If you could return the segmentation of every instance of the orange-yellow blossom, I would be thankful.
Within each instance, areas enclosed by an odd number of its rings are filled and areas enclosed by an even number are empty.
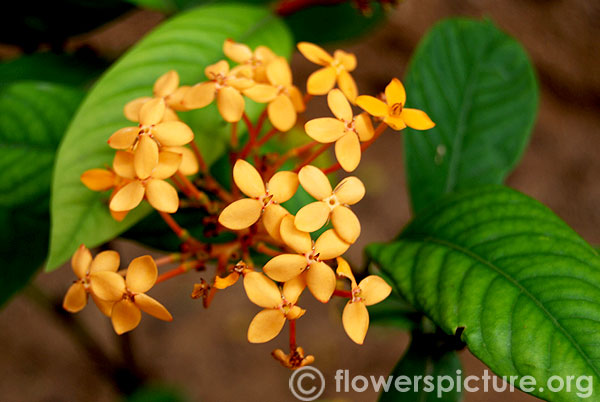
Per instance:
[[[284,284],[282,292],[274,282],[261,273],[255,272],[250,272],[245,275],[243,283],[248,298],[255,304],[264,308],[253,319],[249,325],[247,337],[249,342],[254,343],[262,343],[270,341],[280,333],[287,319],[291,320],[295,320],[301,317],[305,312],[305,310],[295,305],[304,287],[299,281],[291,281]]]
[[[71,264],[73,271],[78,279],[71,285],[66,294],[63,301],[63,308],[72,313],[80,312],[87,304],[88,294],[91,294],[92,299],[101,312],[109,317],[112,310],[113,302],[104,300],[94,293],[91,287],[91,283],[97,281],[104,282],[106,273],[114,273],[118,270],[120,262],[120,256],[115,250],[104,251],[98,254],[93,259],[89,249],[82,244],[74,254],[71,260]]]
[[[226,207],[219,216],[219,222],[224,226],[232,230],[241,230],[249,227],[258,221],[262,217],[262,221],[269,234],[276,239],[280,240],[279,231],[279,226],[283,217],[289,213],[280,204],[292,198],[298,188],[298,174],[287,171],[276,172],[266,185],[263,181],[259,172],[247,161],[239,159],[233,167],[233,178],[236,185],[248,198],[237,200]]]
[[[268,83],[268,81],[266,69],[268,64],[278,56],[266,46],[258,46],[253,52],[246,44],[238,43],[228,38],[224,43],[223,47],[223,51],[226,56],[233,61],[239,64],[250,66],[253,72],[252,77],[256,83]]]
[[[100,298],[113,303],[111,318],[114,330],[119,335],[132,330],[138,325],[141,319],[141,310],[163,321],[172,321],[172,316],[163,305],[153,298],[144,294],[154,286],[159,272],[155,263],[151,256],[141,256],[130,262],[125,278],[114,272],[105,272],[101,280],[93,280],[91,284],[92,291]]]
[[[243,276],[250,272],[253,272],[253,270],[248,268],[244,262],[240,260],[233,268],[230,274],[225,277],[221,277],[217,276],[215,279],[213,286],[218,289],[225,289],[235,284],[241,276]]]
[[[324,117],[311,120],[305,124],[306,133],[315,140],[321,143],[328,143],[335,142],[335,154],[338,161],[343,169],[348,172],[353,172],[360,163],[361,155],[361,149],[360,142],[368,141],[374,136],[374,131],[371,120],[368,113],[364,112],[356,116],[353,115],[351,106],[346,98],[339,89],[333,89],[328,94],[327,99],[330,110],[334,113],[335,118]]]
[[[307,93],[315,95],[325,95],[335,86],[336,80],[338,86],[349,100],[353,103],[358,95],[358,90],[355,82],[350,73],[356,68],[357,63],[355,55],[341,50],[336,50],[332,56],[320,47],[314,44],[306,42],[300,42],[297,46],[299,51],[310,61],[323,67],[310,75],[307,82]]]
[[[297,347],[296,349],[291,351],[288,355],[281,349],[277,349],[272,352],[272,356],[282,364],[285,368],[295,369],[303,367],[312,364],[315,360],[313,355],[305,355],[304,351],[302,347]]]
[[[351,282],[351,298],[347,303],[343,311],[342,319],[344,328],[347,334],[352,340],[358,344],[362,344],[368,330],[369,322],[368,306],[381,302],[391,294],[392,289],[381,277],[374,275],[367,276],[357,284],[349,265],[343,258],[337,258],[338,264],[337,275],[348,278]]]
[[[218,110],[225,121],[232,123],[237,122],[241,119],[245,108],[245,102],[243,97],[241,91],[254,85],[254,81],[250,78],[251,74],[251,68],[243,65],[230,69],[228,61],[222,60],[205,68],[205,74],[209,81],[198,84],[190,88],[185,95],[183,101],[183,105],[189,109],[196,109],[205,107],[214,101],[216,96]]]
[[[267,109],[269,120],[276,129],[283,132],[290,130],[295,125],[297,118],[297,114],[304,111],[305,107],[302,95],[299,89],[292,84],[292,72],[286,59],[282,57],[278,57],[269,63],[266,69],[266,73],[269,84],[257,84],[245,90],[244,94],[254,101],[261,103],[268,103]]]
[[[182,156],[178,153],[167,151],[161,151],[159,154],[159,160],[157,165],[152,171],[150,176],[143,180],[136,177],[134,167],[134,156],[131,152],[123,151],[118,151],[113,165],[115,172],[120,176],[131,180],[130,182],[117,190],[111,199],[109,206],[111,210],[116,212],[129,211],[138,206],[145,196],[152,207],[159,211],[170,213],[176,212],[179,206],[179,198],[177,192],[174,187],[165,180],[175,174],[181,163]]]
[[[194,136],[192,131],[185,123],[178,121],[163,121],[166,108],[164,98],[155,98],[143,104],[140,109],[140,123],[138,127],[128,127],[120,129],[109,138],[108,143],[112,148],[120,150],[132,150],[134,154],[134,167],[136,176],[140,179],[147,179],[158,164],[160,147],[178,147],[187,144],[193,140]]]
[[[420,110],[407,108],[404,107],[406,100],[406,92],[404,87],[400,80],[395,78],[385,87],[385,97],[386,103],[374,97],[365,95],[359,96],[356,100],[357,105],[373,116],[382,118],[385,123],[393,129],[398,131],[403,129],[407,126],[419,130],[425,130],[433,128],[435,124],[426,113]]]
[[[330,218],[334,228],[341,239],[350,244],[354,243],[359,236],[361,231],[360,221],[348,206],[358,203],[365,196],[365,188],[362,182],[356,176],[351,176],[344,179],[333,189],[326,175],[318,168],[310,164],[301,169],[298,175],[300,183],[305,190],[318,201],[306,205],[297,212],[294,222],[297,229],[307,232],[313,232],[324,226]]]
[[[188,86],[179,86],[180,79],[178,74],[175,70],[171,70],[158,78],[155,82],[153,89],[153,93],[154,97],[150,97],[146,96],[135,99],[127,103],[124,108],[124,114],[127,119],[134,122],[139,122],[139,118],[141,107],[150,100],[157,98],[162,98],[166,105],[163,121],[178,121],[179,119],[175,111],[181,111],[185,110],[181,102],[186,92],[190,87]]]
[[[199,170],[199,165],[198,160],[195,155],[193,151],[187,147],[183,146],[174,146],[172,147],[162,147],[161,150],[166,151],[177,153],[182,156],[181,163],[178,169],[183,175],[187,176],[191,176],[196,174]]]
[[[314,243],[308,233],[300,231],[294,226],[294,216],[288,215],[282,219],[280,230],[282,239],[296,254],[281,254],[271,259],[263,268],[263,272],[273,279],[279,282],[287,282],[291,280],[296,280],[305,284],[316,299],[324,303],[329,300],[335,289],[336,280],[334,272],[324,261],[332,259],[341,255],[351,246],[344,241],[332,229],[325,231]]]

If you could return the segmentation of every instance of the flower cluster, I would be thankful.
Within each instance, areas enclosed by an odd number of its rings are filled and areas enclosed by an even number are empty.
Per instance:
[[[425,112],[405,107],[406,93],[400,81],[394,78],[379,97],[360,95],[351,73],[358,65],[353,54],[338,49],[332,55],[316,45],[304,42],[298,43],[298,49],[307,59],[322,67],[308,77],[305,96],[294,84],[288,61],[262,45],[253,49],[228,39],[222,47],[227,59],[205,67],[205,81],[189,86],[180,86],[178,73],[170,71],[156,81],[152,97],[137,98],[124,106],[125,117],[140,124],[118,130],[107,141],[117,151],[111,169],[91,169],[80,177],[85,185],[96,191],[113,190],[108,206],[115,219],[121,219],[145,198],[182,240],[182,252],[161,260],[161,264],[180,260],[181,265],[161,275],[159,282],[193,269],[202,270],[212,264],[217,267],[213,280],[195,284],[192,298],[201,298],[207,308],[217,292],[229,288],[241,278],[247,298],[262,309],[250,322],[247,337],[251,343],[267,342],[276,337],[288,321],[290,329],[290,351],[275,350],[272,355],[286,367],[297,368],[315,361],[296,344],[296,321],[307,312],[297,304],[305,289],[321,302],[327,303],[336,295],[348,300],[341,317],[343,326],[350,339],[359,344],[363,343],[369,324],[368,306],[384,300],[392,289],[381,277],[370,274],[357,283],[348,263],[342,256],[361,235],[361,223],[351,207],[363,199],[367,189],[357,176],[346,176],[333,187],[327,175],[341,169],[349,174],[359,166],[362,153],[389,127],[397,131],[407,127],[422,130],[435,126]],[[172,319],[164,307],[144,294],[157,280],[156,263],[149,257],[141,257],[132,262],[124,277],[117,272],[119,254],[103,251],[93,261],[87,249],[81,247],[73,258],[73,267],[78,279],[68,292],[63,306],[74,313],[84,307],[89,293],[101,310],[112,318],[114,328],[120,334],[138,325],[141,310],[164,320]],[[223,120],[231,124],[231,146],[229,159],[233,164],[231,190],[210,175],[194,142],[192,130],[180,120],[178,113],[205,107],[214,101]],[[313,141],[267,158],[259,153],[261,145],[296,126],[310,99],[325,94],[332,116],[313,119],[304,123],[305,132]],[[198,205],[210,216],[203,221],[220,224],[206,233],[204,243],[195,239],[170,216],[180,206],[179,193],[167,180],[193,201],[205,200]],[[285,204],[295,198],[300,187],[315,200],[304,204],[293,215]],[[324,169],[313,161],[333,144],[337,163]],[[254,124],[246,113],[246,99],[267,105]],[[238,146],[237,130],[240,120],[245,123],[249,136],[244,145]],[[226,231],[235,234],[235,239],[227,243],[211,242],[211,237]],[[271,257],[267,262],[255,264],[256,254]],[[202,174],[194,180],[188,180],[200,170]]]

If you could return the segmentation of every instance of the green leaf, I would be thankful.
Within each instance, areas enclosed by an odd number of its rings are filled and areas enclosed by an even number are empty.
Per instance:
[[[371,244],[367,250],[370,256],[393,281],[404,297],[417,309],[424,312],[447,333],[454,334],[463,329],[462,337],[473,353],[499,375],[533,376],[541,386],[552,376],[591,376],[596,394],[600,391],[600,261],[599,254],[544,205],[516,191],[500,186],[489,186],[465,191],[445,197],[410,223],[397,240],[387,244]],[[579,401],[575,390],[552,393],[546,387],[543,392],[536,388],[532,394],[551,401]]]
[[[538,89],[531,62],[521,45],[498,29],[490,22],[464,19],[450,19],[435,25],[422,41],[412,59],[406,79],[407,106],[426,111],[436,124],[435,128],[425,131],[406,130],[404,137],[404,153],[413,210],[417,212],[447,193],[478,185],[501,184],[519,160],[531,134],[538,106]]]
[[[439,401],[450,402],[457,402],[462,400],[462,393],[455,386],[450,390],[450,377],[454,382],[457,377],[457,371],[462,369],[461,363],[455,350],[449,349],[444,344],[440,344],[439,334],[431,334],[414,331],[411,342],[407,351],[392,371],[391,378],[396,379],[400,377],[404,380],[398,390],[393,382],[389,391],[380,393],[379,402],[412,402],[416,401],[425,402]],[[419,376],[419,382],[415,384],[416,380]]]
[[[382,302],[376,304],[368,307],[370,324],[375,325],[394,327],[404,330],[412,330],[420,320],[422,316],[422,314],[418,312],[409,304],[396,295],[397,294],[393,293]]]
[[[185,402],[187,399],[182,391],[182,390],[170,385],[165,385],[158,383],[160,384],[153,384],[147,385],[139,389],[133,394],[126,398],[125,402]]]
[[[178,70],[183,84],[191,84],[205,80],[203,71],[206,66],[223,58],[222,44],[227,37],[254,46],[261,44],[271,47],[276,53],[288,56],[291,51],[291,40],[285,26],[265,9],[240,5],[216,5],[203,7],[181,14],[167,21],[156,29],[115,63],[97,83],[83,103],[73,121],[60,148],[54,174],[52,206],[52,229],[50,253],[47,269],[52,270],[69,258],[79,244],[83,243],[90,247],[96,246],[120,234],[149,213],[151,208],[144,204],[131,212],[123,222],[115,222],[110,215],[106,203],[107,195],[90,191],[80,183],[79,177],[85,170],[110,164],[115,152],[106,145],[107,138],[116,130],[131,124],[122,115],[123,106],[130,100],[140,96],[151,94],[153,82],[162,74],[171,69]],[[205,117],[192,126],[204,154],[208,160],[217,160],[220,140],[228,129],[216,112],[215,107],[197,112]],[[259,109],[255,107],[248,111],[250,117],[258,115]]]
[[[0,177],[0,255],[2,255],[2,278],[0,282],[0,305],[4,304],[14,293],[24,286],[45,260],[48,247],[50,223],[49,206],[51,175],[56,149],[63,134],[83,95],[82,91],[60,85],[40,82],[17,82],[0,90],[0,168],[3,173]]]

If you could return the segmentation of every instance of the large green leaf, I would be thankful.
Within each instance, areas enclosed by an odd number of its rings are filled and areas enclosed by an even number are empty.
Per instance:
[[[387,244],[376,244],[368,247],[368,253],[392,280],[399,291],[413,306],[424,312],[447,333],[454,334],[463,328],[462,337],[473,353],[499,375],[533,376],[541,387],[533,390],[533,394],[552,401],[578,401],[577,389],[552,393],[545,385],[550,376],[591,376],[596,394],[600,391],[600,259],[596,251],[545,206],[532,199],[513,190],[499,186],[489,186],[447,196],[419,216],[405,229],[397,240]]]
[[[478,185],[500,184],[519,160],[528,141],[535,119],[538,102],[538,89],[533,69],[527,55],[519,43],[496,28],[491,22],[462,19],[449,19],[435,26],[422,41],[412,59],[406,79],[408,99],[407,106],[421,109],[427,112],[437,125],[432,129],[424,132],[406,129],[404,153],[413,210],[417,212],[446,193]]]
[[[0,167],[2,173],[0,177],[0,254],[2,258],[0,288],[0,305],[25,284],[46,258],[49,236],[49,206],[51,175],[56,150],[70,120],[83,96],[82,91],[56,84],[30,81],[14,83],[0,90]]]
[[[206,66],[222,58],[222,44],[227,37],[254,46],[261,44],[271,47],[276,53],[288,56],[291,51],[291,42],[288,31],[280,21],[264,9],[241,5],[216,5],[203,7],[181,14],[158,27],[118,61],[97,83],[78,111],[60,148],[54,174],[52,206],[52,231],[50,253],[47,269],[54,269],[67,259],[80,243],[84,243],[90,247],[98,245],[118,235],[149,213],[149,207],[144,205],[131,212],[123,222],[116,222],[111,218],[105,202],[108,196],[90,191],[80,183],[79,177],[85,170],[111,163],[114,152],[105,143],[112,132],[129,124],[122,115],[122,109],[126,102],[137,97],[150,94],[154,80],[169,69],[177,69],[184,84],[191,84],[204,80],[203,71]],[[227,129],[214,108],[197,111],[203,119],[192,119],[197,122],[192,125],[199,143],[208,160],[215,160],[222,145],[223,134]],[[251,116],[256,116],[259,108],[255,107],[248,111]]]

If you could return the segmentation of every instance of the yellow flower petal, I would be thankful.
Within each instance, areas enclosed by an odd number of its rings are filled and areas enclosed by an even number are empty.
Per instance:
[[[143,104],[139,112],[139,118],[140,124],[146,126],[150,126],[159,123],[163,118],[165,112],[166,106],[164,99],[160,98],[155,98]]]
[[[353,117],[353,113],[350,105],[347,99],[342,92],[338,89],[333,89],[328,93],[327,98],[328,106],[335,116],[337,118],[344,121],[348,122],[352,121]]]
[[[301,113],[305,111],[305,106],[303,96],[299,89],[295,86],[290,86],[287,90],[289,97],[292,102],[297,113]]]
[[[241,230],[249,227],[258,221],[261,215],[263,203],[257,200],[251,199],[241,199],[230,204],[222,211],[218,219],[219,223],[225,227],[234,230]]]
[[[328,65],[333,61],[333,57],[322,48],[314,44],[307,42],[301,42],[296,45],[298,49],[303,55],[303,56],[313,63],[321,65]]]
[[[99,298],[92,293],[91,295],[92,299],[96,306],[100,311],[101,313],[110,318],[112,313],[112,309],[115,303],[116,302],[113,302],[105,301]]]
[[[349,248],[350,244],[341,239],[337,234],[334,229],[329,229],[322,234],[315,242],[315,253],[318,253],[321,260],[327,260],[335,258],[341,256]]]
[[[120,258],[119,253],[113,250],[108,250],[98,253],[91,263],[89,271],[91,273],[104,271],[117,272],[119,268],[120,262]]]
[[[114,187],[116,178],[114,173],[106,169],[91,169],[86,171],[82,174],[80,178],[82,182],[85,186],[91,190],[96,191],[105,191],[113,187]]]
[[[382,301],[389,296],[392,290],[391,286],[388,285],[383,278],[375,275],[370,275],[365,278],[360,282],[358,286],[361,290],[360,296],[364,301],[365,305],[368,306],[378,303]]]
[[[253,54],[251,49],[245,44],[237,43],[231,39],[227,39],[224,43],[223,47],[223,51],[226,56],[233,61],[237,63],[244,63],[248,61],[252,58]]]
[[[287,302],[295,304],[302,293],[306,286],[306,278],[304,273],[284,283],[282,293]]]
[[[347,71],[352,71],[356,68],[357,64],[357,60],[355,55],[351,53],[346,52],[342,50],[336,50],[333,55],[334,59],[340,62]]]
[[[184,106],[183,102],[187,93],[191,87],[189,86],[181,86],[174,91],[165,98],[166,103],[168,107],[167,110],[171,110],[173,114],[175,110],[180,111],[185,111],[188,109]],[[178,120],[178,116],[177,118],[171,120]],[[163,121],[167,120],[165,118]]]
[[[185,94],[183,98],[182,104],[185,108],[190,109],[195,109],[202,108],[208,105],[214,101],[216,92],[216,85],[213,81],[209,81],[192,86]]]
[[[162,150],[177,153],[181,155],[181,162],[179,167],[179,171],[186,176],[190,176],[196,174],[199,170],[199,164],[193,151],[186,147],[164,147]],[[159,162],[160,164],[160,157]]]
[[[257,84],[253,86],[244,90],[243,93],[248,97],[254,101],[260,103],[266,103],[272,101],[278,94],[278,89],[270,85],[264,84]]]
[[[243,283],[247,296],[252,303],[264,308],[275,308],[281,304],[281,294],[277,285],[263,274],[258,272],[248,272],[244,277]]]
[[[406,125],[403,119],[399,116],[387,116],[384,118],[384,122],[390,127],[394,130],[399,131],[405,128],[407,126]]]
[[[396,78],[393,78],[390,83],[386,86],[385,90],[386,100],[388,105],[400,104],[403,105],[406,103],[406,94],[405,89],[401,81]]]
[[[249,326],[247,336],[249,342],[254,343],[264,343],[269,341],[276,337],[281,332],[286,320],[285,316],[278,310],[270,309],[265,309],[260,312],[254,317]]]
[[[168,106],[165,110],[165,113],[162,120],[163,124],[164,122],[175,121],[180,121],[180,120],[177,114],[174,110],[169,107]]]
[[[329,218],[330,214],[330,208],[325,202],[317,201],[306,205],[297,212],[294,222],[296,228],[304,232],[313,232],[324,226]]]
[[[308,266],[308,262],[305,256],[297,254],[283,254],[272,258],[263,268],[263,272],[271,278],[279,282],[286,282],[301,274]]]
[[[361,159],[361,148],[359,139],[356,133],[352,131],[350,131],[336,141],[335,146],[335,155],[342,168],[347,172],[351,172],[355,170],[359,164]]]
[[[281,171],[274,174],[268,183],[269,193],[273,195],[273,200],[278,203],[282,203],[292,198],[296,192],[299,185],[298,175],[296,173],[288,171]]]
[[[229,65],[226,60],[222,60],[214,64],[207,66],[204,71],[206,76],[211,80],[215,79],[218,75],[226,76],[229,71]]]
[[[137,177],[144,179],[148,178],[151,174],[153,169],[157,166],[159,153],[158,146],[154,140],[147,135],[141,135],[140,140],[134,152],[134,166]]]
[[[269,80],[272,85],[276,86],[280,86],[285,88],[289,87],[292,83],[292,75],[291,70],[288,63],[286,59],[282,57],[278,57],[270,62],[267,67],[266,73]]]
[[[150,315],[158,319],[169,322],[173,320],[172,316],[169,312],[163,305],[153,298],[142,293],[134,296],[134,304],[140,309]]]
[[[114,219],[119,222],[123,220],[124,220],[129,211],[114,211],[109,209],[110,213],[113,218]]]
[[[90,251],[85,245],[81,244],[73,255],[71,259],[71,265],[72,269],[75,274],[79,279],[83,279],[87,274],[89,270],[92,260],[92,256]]]
[[[435,127],[435,124],[429,117],[425,112],[416,109],[404,108],[401,113],[401,117],[404,121],[406,125],[414,129],[421,130],[426,130]]]
[[[321,143],[330,143],[336,141],[344,135],[345,131],[345,124],[337,119],[324,117],[326,118],[318,118],[308,121],[305,125],[305,130],[308,135],[315,140]]]
[[[276,129],[282,132],[285,132],[289,130],[295,125],[297,118],[296,110],[292,101],[289,97],[283,94],[280,94],[272,101],[267,105],[269,120]]]
[[[156,264],[151,256],[146,255],[146,256],[139,257],[132,260],[128,267],[125,280],[128,289],[133,292],[138,293],[143,293],[151,289],[156,281],[158,274],[158,270]]]
[[[297,306],[293,306],[285,316],[287,319],[291,320],[295,320],[299,318],[305,314],[306,310],[303,309]]]
[[[344,328],[348,336],[357,344],[362,344],[367,332],[369,324],[369,318],[368,311],[364,303],[360,302],[353,303],[348,301],[344,309],[342,319]]]
[[[316,299],[323,303],[327,303],[331,297],[335,289],[336,283],[336,278],[332,269],[326,264],[322,262],[313,262],[307,270],[306,279],[307,287]]]
[[[355,117],[355,130],[357,133],[361,142],[365,142],[371,140],[374,134],[374,130],[372,122],[367,112],[364,112],[359,115]]]
[[[334,87],[336,80],[337,73],[335,67],[324,67],[312,73],[309,77],[307,81],[307,93],[314,95],[325,95]]]
[[[350,267],[350,266],[346,260],[341,257],[337,257],[336,262],[337,260],[338,267],[337,265],[336,273],[338,276],[345,277],[351,280],[352,286],[353,289],[357,286],[355,278]]]
[[[364,196],[366,191],[364,185],[361,180],[354,176],[350,176],[345,178],[338,184],[334,190],[336,197],[340,203],[349,205],[353,205],[359,202]]]
[[[291,214],[283,218],[280,228],[280,233],[283,240],[291,249],[300,254],[310,253],[312,249],[312,240],[309,233],[298,230],[294,224],[294,218]]]
[[[108,140],[108,144],[111,148],[116,149],[127,149],[131,147],[134,143],[138,135],[139,129],[138,127],[127,127],[120,129],[111,135],[111,136]]]
[[[306,165],[298,172],[299,181],[303,188],[313,197],[318,200],[322,200],[328,197],[332,194],[332,188],[328,178],[321,170],[316,167],[311,165]]]
[[[177,192],[174,187],[165,181],[164,180],[152,179],[146,185],[146,196],[151,206],[160,212],[172,213],[176,212],[179,206],[179,198]]]
[[[350,102],[355,103],[358,95],[358,91],[356,83],[353,77],[347,71],[343,70],[338,74],[337,78],[337,82],[338,86]]]
[[[131,300],[122,300],[116,303],[115,303],[112,310],[111,319],[114,330],[119,335],[132,330],[136,328],[141,320],[141,311]]]
[[[122,276],[115,272],[107,271],[96,272],[90,273],[90,284],[92,293],[102,300],[109,301],[116,301],[120,300],[125,292],[125,281]]]
[[[134,165],[134,153],[127,151],[117,151],[114,158],[113,163],[113,169],[116,174],[121,177],[131,179],[136,179],[136,173]]]
[[[258,198],[265,195],[266,191],[263,180],[259,172],[248,162],[242,159],[238,159],[235,164],[233,170],[233,178],[235,183],[242,192],[249,197]]]
[[[232,123],[237,122],[241,119],[244,112],[245,105],[244,98],[237,89],[227,86],[219,90],[217,94],[217,104],[219,112],[225,121]]]
[[[228,86],[235,89],[239,91],[243,91],[250,88],[256,84],[251,78],[241,77],[232,77],[230,76],[227,81]],[[240,67],[245,67],[246,70],[250,70],[248,72],[240,71],[240,74],[251,74],[251,66],[237,66]]]
[[[269,62],[275,59],[277,56],[271,49],[265,46],[259,46],[255,49],[254,54],[254,58],[259,61],[260,61],[264,64]]]
[[[159,97],[164,97],[172,93],[176,90],[179,85],[179,75],[175,70],[171,70],[159,77],[155,83],[153,89],[154,96]]]
[[[289,213],[285,208],[278,204],[269,204],[265,209],[261,220],[265,228],[271,237],[278,241],[283,242],[280,232],[280,226],[283,219],[286,215],[289,215]]]
[[[332,212],[331,219],[334,229],[341,239],[348,243],[353,244],[359,236],[361,231],[361,226],[359,221],[355,214],[347,207],[343,206],[337,206]]]
[[[152,178],[157,179],[166,179],[174,175],[177,171],[181,163],[182,158],[181,154],[175,152],[165,151],[161,151],[159,154],[159,160],[158,164],[152,173]]]
[[[138,206],[144,196],[145,190],[143,185],[138,181],[134,181],[126,185],[116,192],[110,202],[109,207],[112,211],[119,212],[128,211]]]
[[[371,96],[365,95],[361,95],[356,98],[356,104],[371,115],[377,117],[383,117],[388,115],[388,108],[387,104],[376,98]]]
[[[153,99],[152,97],[141,97],[128,102],[125,106],[123,110],[125,117],[129,120],[135,122],[139,122],[139,113],[142,106],[147,102]]]
[[[226,289],[226,288],[231,286],[237,282],[240,276],[241,275],[237,272],[233,272],[223,278],[218,276],[215,279],[214,284],[213,286],[218,289]]]
[[[154,136],[162,146],[181,146],[189,143],[194,139],[194,135],[189,126],[182,122],[178,121],[170,121],[168,122],[161,123],[154,127],[153,132]]]
[[[76,282],[71,285],[65,295],[63,302],[63,308],[67,311],[72,313],[76,313],[82,310],[86,306],[87,302],[87,293],[84,286],[82,282]]]

